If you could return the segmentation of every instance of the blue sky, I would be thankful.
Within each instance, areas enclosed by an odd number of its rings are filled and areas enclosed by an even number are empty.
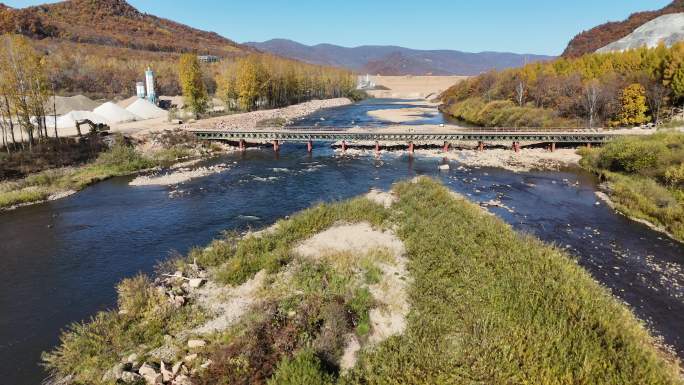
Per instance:
[[[307,44],[330,43],[346,46],[354,46],[367,44],[396,45],[420,49],[452,49],[475,52],[484,51],[504,51],[521,53],[560,54],[572,37],[581,31],[610,20],[622,20],[635,11],[658,9],[668,4],[672,0],[575,0],[571,1],[529,0],[437,0],[430,1],[382,0],[252,0],[245,1],[223,0],[184,1],[178,0],[128,0],[132,5],[145,12],[177,21],[199,28],[213,31],[238,42],[267,40],[273,38],[287,38]],[[22,7],[46,2],[31,0],[4,0],[8,6]]]

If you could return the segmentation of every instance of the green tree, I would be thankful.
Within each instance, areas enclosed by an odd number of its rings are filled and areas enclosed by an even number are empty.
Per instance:
[[[648,108],[646,102],[646,92],[643,86],[635,83],[630,85],[623,90],[620,98],[621,106],[618,123],[622,125],[637,125],[642,124],[648,121],[646,114]]]
[[[183,54],[180,59],[179,64],[179,77],[186,106],[192,111],[196,118],[207,110],[209,97],[203,80],[203,76],[200,63],[196,55],[192,54]]]

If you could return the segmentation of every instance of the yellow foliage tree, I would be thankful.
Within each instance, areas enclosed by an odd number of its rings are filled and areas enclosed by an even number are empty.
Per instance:
[[[180,57],[179,66],[179,76],[185,102],[186,106],[191,110],[196,117],[205,112],[208,104],[208,94],[202,76],[201,66],[196,55],[192,54],[184,54]]]
[[[646,115],[648,108],[646,102],[645,88],[640,84],[636,83],[630,85],[622,91],[620,99],[621,107],[618,124],[623,125],[639,125],[648,121],[648,117]]]

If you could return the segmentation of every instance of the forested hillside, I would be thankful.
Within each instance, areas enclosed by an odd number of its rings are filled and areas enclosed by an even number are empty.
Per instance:
[[[58,40],[137,49],[151,51],[176,52],[194,52],[225,56],[252,51],[252,49],[238,44],[215,33],[203,31],[175,22],[140,12],[123,0],[69,0],[63,2],[19,9],[14,9],[4,6],[0,10],[0,33],[17,33],[36,39],[53,38]]]
[[[483,126],[543,127],[574,126],[582,127],[611,126],[632,126],[652,122],[657,123],[684,102],[684,43],[679,43],[668,49],[663,45],[653,49],[644,48],[623,52],[604,54],[591,54],[576,58],[562,58],[553,62],[531,64],[518,69],[487,73],[460,83],[447,90],[442,96],[445,111],[458,118]]]
[[[601,48],[607,45],[625,37],[644,24],[660,16],[673,13],[684,12],[684,0],[675,0],[671,4],[664,8],[656,11],[649,11],[632,14],[627,20],[618,22],[611,22],[604,24],[583,32],[572,39],[562,56],[567,57],[578,57],[585,54],[592,53]]]

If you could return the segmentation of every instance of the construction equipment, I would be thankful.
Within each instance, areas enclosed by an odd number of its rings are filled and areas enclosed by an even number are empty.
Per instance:
[[[79,120],[75,122],[77,130],[78,136],[82,137],[81,125],[88,125],[90,128],[89,134],[93,135],[100,134],[108,132],[110,128],[107,124],[101,123],[95,123],[88,119],[82,119],[84,120]]]

